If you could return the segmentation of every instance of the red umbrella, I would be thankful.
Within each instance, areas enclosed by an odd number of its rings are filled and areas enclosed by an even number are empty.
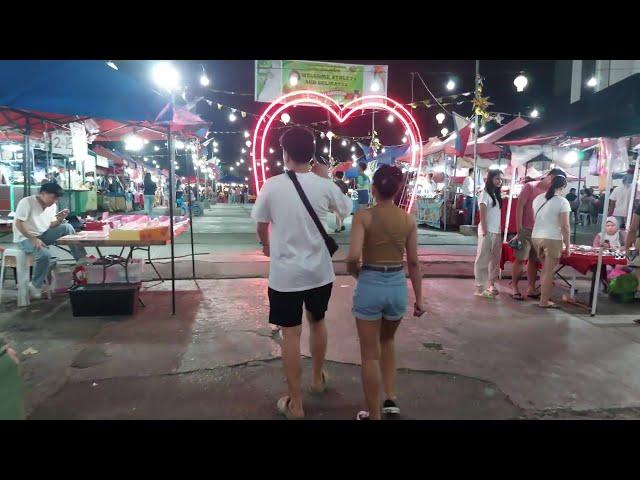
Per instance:
[[[340,172],[345,172],[350,168],[352,167],[352,162],[346,161],[348,162],[343,162],[338,164],[338,165],[333,168],[333,173]]]

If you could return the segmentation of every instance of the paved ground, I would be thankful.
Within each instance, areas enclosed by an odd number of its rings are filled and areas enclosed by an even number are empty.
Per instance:
[[[208,216],[197,220],[196,231],[205,231],[213,243],[198,243],[197,274],[208,279],[178,281],[178,315],[170,316],[170,283],[146,282],[142,297],[147,305],[131,317],[71,317],[68,296],[62,295],[17,310],[9,294],[0,311],[0,331],[21,353],[30,347],[38,353],[22,355],[27,411],[31,419],[94,418],[140,419],[161,418],[216,419],[275,419],[274,404],[285,388],[279,358],[279,337],[267,324],[266,272],[269,265],[255,248],[253,227],[244,207],[218,206],[214,212],[227,215],[227,223]],[[635,367],[640,359],[640,326],[632,322],[640,316],[637,306],[612,305],[602,296],[603,315],[592,318],[572,306],[562,311],[542,311],[531,302],[515,302],[502,294],[494,302],[472,296],[471,266],[475,239],[448,232],[425,231],[421,236],[421,258],[428,274],[424,286],[429,314],[420,319],[406,318],[398,333],[397,348],[399,368],[398,387],[404,419],[637,418],[640,411],[640,375]],[[362,406],[357,337],[350,310],[354,279],[341,274],[343,253],[336,255],[337,278],[327,320],[330,337],[328,368],[332,378],[330,391],[321,399],[308,399],[307,413],[310,419],[351,419]],[[187,278],[191,267],[190,258],[178,261],[178,272]],[[228,244],[217,235],[230,235],[234,240]],[[305,330],[303,353],[309,355]],[[508,280],[502,280],[501,289],[508,291]],[[587,283],[582,281],[579,289],[586,291]],[[439,239],[448,245],[431,244]],[[161,274],[169,266],[160,264]],[[305,376],[309,366],[305,359]]]

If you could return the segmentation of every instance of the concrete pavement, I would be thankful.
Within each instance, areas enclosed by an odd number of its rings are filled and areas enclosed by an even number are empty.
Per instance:
[[[170,316],[170,283],[146,282],[142,297],[147,305],[131,317],[72,318],[67,295],[56,295],[52,301],[35,302],[26,309],[16,309],[9,295],[0,312],[0,331],[20,353],[31,347],[39,353],[22,355],[27,411],[31,419],[71,418],[78,419],[101,418],[136,419],[163,418],[216,419],[276,419],[275,402],[285,390],[279,357],[279,337],[267,324],[266,272],[269,264],[256,248],[253,226],[244,207],[217,206],[215,210],[233,219],[226,223],[208,216],[196,220],[195,227],[211,237],[213,243],[198,243],[197,281],[178,280],[178,315]],[[576,308],[566,306],[564,311],[539,310],[533,302],[516,302],[507,297],[508,280],[501,281],[502,293],[495,301],[474,297],[470,270],[475,250],[474,239],[449,232],[424,232],[421,236],[421,257],[427,274],[424,289],[428,312],[422,319],[407,317],[397,332],[398,390],[404,419],[639,418],[640,375],[635,367],[640,359],[640,326],[632,321],[640,317],[638,306],[614,305],[602,298],[603,311],[610,313],[593,318]],[[351,419],[363,405],[359,374],[359,351],[354,321],[350,312],[354,280],[342,274],[345,243],[334,264],[338,274],[327,319],[330,338],[327,357],[332,387],[323,399],[308,398],[307,414],[310,419]],[[177,270],[185,279],[190,275],[191,259],[178,259]],[[169,269],[165,260],[157,260],[161,274]],[[305,327],[302,354],[309,355]],[[218,235],[238,236],[230,245]],[[587,282],[580,282],[581,293],[587,291]],[[181,255],[190,246],[180,242]],[[429,244],[437,239],[448,245]],[[305,379],[310,366],[305,359]]]

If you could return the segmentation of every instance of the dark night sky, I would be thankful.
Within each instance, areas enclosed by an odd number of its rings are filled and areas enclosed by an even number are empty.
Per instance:
[[[183,84],[188,86],[187,99],[203,96],[215,102],[211,108],[203,101],[198,106],[196,112],[213,123],[209,130],[232,131],[252,130],[257,118],[250,115],[243,119],[239,114],[235,123],[228,121],[229,110],[217,110],[216,103],[259,114],[267,104],[253,102],[253,96],[231,95],[206,91],[198,84],[203,64],[212,83],[209,88],[252,94],[254,90],[254,60],[233,60],[183,61],[173,62],[181,74]],[[494,104],[489,110],[518,114],[528,114],[534,105],[540,111],[542,116],[553,107],[554,60],[480,60],[480,72],[484,79],[484,93]],[[330,61],[359,64],[389,64],[389,77],[388,96],[405,104],[411,101],[411,72],[419,72],[433,93],[438,97],[453,93],[472,91],[474,86],[475,60],[387,60],[365,61],[340,59]],[[226,166],[233,165],[235,174],[248,177],[249,154],[240,154],[246,139],[241,135],[215,135],[220,145],[218,156]],[[414,111],[423,139],[438,135],[443,125],[438,125],[435,116],[440,110],[433,107],[428,109],[421,107]],[[383,145],[399,145],[403,132],[398,123],[389,124],[384,114],[376,115],[376,129]],[[117,61],[120,70],[131,74],[152,86],[151,71],[154,61]],[[371,119],[369,115],[340,128],[333,126],[332,130],[337,134],[364,136],[370,131]],[[317,109],[300,107],[291,112],[293,122],[306,123],[326,119],[326,114]],[[512,80],[523,70],[529,79],[529,84],[524,93],[517,93]],[[415,101],[431,99],[417,76],[414,82],[414,97]],[[352,153],[334,142],[333,153],[340,160],[346,160]],[[471,103],[446,108],[468,117],[471,112]],[[452,76],[458,84],[453,92],[446,91],[445,84]],[[184,161],[180,160],[180,175],[190,174]],[[239,172],[235,164],[241,158],[245,158],[244,169]],[[271,160],[276,171],[275,162],[280,159],[276,152]],[[488,124],[487,133],[496,127],[496,123]],[[452,130],[451,120],[445,120],[445,126]],[[147,145],[147,154],[153,154],[153,148]],[[274,149],[277,143],[275,136],[273,142]],[[320,148],[325,146],[320,140]]]

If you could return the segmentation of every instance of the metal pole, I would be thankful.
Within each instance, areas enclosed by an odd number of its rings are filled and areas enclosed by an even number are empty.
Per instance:
[[[626,224],[625,222],[626,229],[628,232],[631,221],[633,213],[633,208],[635,203],[636,195],[636,191],[639,172],[640,159],[636,158],[633,180],[631,186],[631,191],[630,195],[631,195],[628,208],[627,215]]]
[[[512,207],[512,202],[514,193],[514,189],[517,173],[517,166],[515,166],[513,160],[511,160],[511,165],[512,171],[511,182],[509,190],[509,195],[505,220],[505,228],[503,238],[503,243],[507,242],[510,219]]]
[[[175,292],[175,255],[174,220],[174,206],[175,202],[174,181],[174,171],[175,152],[174,143],[171,131],[171,124],[169,123],[167,136],[169,153],[169,204],[170,234],[171,246],[171,270],[172,292],[172,315],[175,315],[176,311]]]
[[[581,180],[582,174],[582,159],[580,159],[579,162],[579,174],[577,192],[578,207],[579,209],[580,197]],[[579,212],[580,211],[576,210],[577,215],[574,218],[574,227],[572,243],[576,245],[578,219],[579,213]]]
[[[595,274],[595,287],[593,293],[591,312],[591,316],[595,316],[597,305],[597,297],[599,292],[601,272],[602,272],[602,262],[603,248],[601,247],[598,253],[598,259],[597,268]],[[610,197],[610,193],[612,178],[611,158],[605,160],[605,164],[607,169],[606,180],[605,199],[604,212],[608,212]],[[606,215],[603,214],[600,231],[603,239],[606,231]]]
[[[190,184],[190,180],[187,181],[188,199],[189,212],[190,226],[190,238],[192,258],[192,267],[193,279],[195,280],[196,276],[195,269],[194,244],[193,237],[193,226],[192,203],[192,199],[193,189]]]
[[[30,125],[29,118],[27,115],[26,119],[26,131],[24,139],[23,171],[24,178],[23,185],[23,198],[30,195],[30,153],[31,149],[30,140],[31,127]]]
[[[474,186],[472,201],[472,216],[471,225],[475,224],[476,201],[477,179],[477,144],[479,125],[479,116],[476,112],[475,120],[474,135],[474,168],[473,188]],[[479,69],[479,60],[476,60],[476,82],[475,80],[476,91],[478,87],[480,82]]]

